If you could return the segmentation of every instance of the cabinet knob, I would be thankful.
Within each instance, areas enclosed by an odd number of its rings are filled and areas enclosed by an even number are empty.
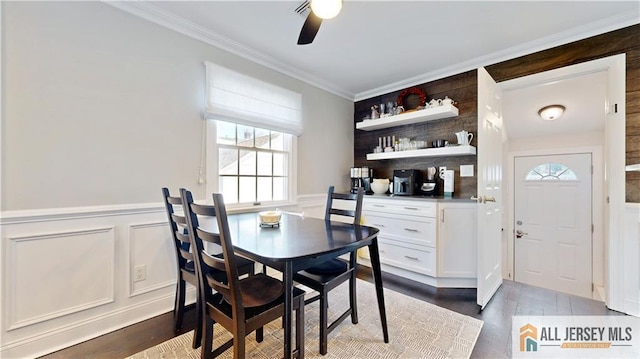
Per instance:
[[[418,232],[418,231],[417,229],[409,228],[404,228],[405,231],[414,232]]]
[[[417,261],[420,260],[416,257],[409,256],[405,255],[404,257],[411,260]]]

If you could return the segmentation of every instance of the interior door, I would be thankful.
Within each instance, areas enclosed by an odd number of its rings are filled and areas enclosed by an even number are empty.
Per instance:
[[[483,309],[502,284],[502,190],[502,148],[504,140],[502,124],[501,90],[484,68],[478,68],[478,151],[477,161],[478,170],[477,193],[478,202],[477,211],[477,304]]]
[[[592,176],[591,171],[592,159],[590,153],[577,154],[516,157],[514,166],[515,220],[514,256],[515,260],[515,280],[521,282],[566,293],[592,298],[592,197]]]

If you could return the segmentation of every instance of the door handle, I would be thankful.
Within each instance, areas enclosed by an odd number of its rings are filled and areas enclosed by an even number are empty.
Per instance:
[[[473,196],[469,199],[474,200],[481,204],[483,203],[484,199],[482,196],[477,197]]]
[[[485,204],[487,202],[494,202],[495,204],[496,200],[494,197],[487,196],[483,196]]]
[[[516,229],[516,238],[522,238],[522,236],[527,235],[529,234],[525,232],[522,232],[524,231],[518,229],[517,231]]]

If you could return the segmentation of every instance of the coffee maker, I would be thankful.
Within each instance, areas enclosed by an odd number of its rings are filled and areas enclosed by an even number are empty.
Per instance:
[[[350,179],[351,183],[350,188],[351,188],[350,192],[353,193],[357,193],[359,187],[362,187],[361,168],[359,167],[352,167],[350,170]]]
[[[428,196],[432,196],[437,195],[438,191],[438,185],[436,177],[437,168],[433,167],[428,167],[426,171],[426,180],[422,184],[420,188],[422,194]]]
[[[359,187],[363,187],[366,194],[372,194],[371,185],[372,180],[373,176],[372,170],[367,167],[352,167],[350,171],[351,183],[351,193],[357,193]]]
[[[406,170],[394,170],[393,175],[393,195],[402,195],[409,196],[419,194],[421,183],[421,174],[420,170],[410,169]]]

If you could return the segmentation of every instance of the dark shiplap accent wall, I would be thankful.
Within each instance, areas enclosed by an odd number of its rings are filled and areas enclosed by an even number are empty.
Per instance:
[[[372,131],[355,130],[355,122],[360,122],[370,111],[371,105],[396,101],[400,91],[391,93],[361,101],[355,103],[354,134],[354,163],[356,167],[367,166],[373,169],[374,178],[387,178],[392,179],[393,169],[420,169],[423,173],[423,178],[426,178],[426,168],[432,166],[436,167],[445,166],[455,170],[454,197],[468,198],[476,194],[477,176],[460,178],[459,165],[474,165],[474,171],[477,166],[476,156],[428,157],[366,161],[366,153],[372,153],[374,148],[378,143],[378,137],[385,136],[408,137],[414,140],[425,140],[430,144],[433,140],[444,139],[457,144],[455,133],[463,129],[476,134],[477,126],[477,71],[474,70],[417,86],[427,93],[427,102],[434,98],[442,99],[447,96],[457,102],[459,113],[457,117]],[[439,192],[443,195],[442,181],[440,181]],[[477,142],[474,136],[471,145],[476,146]]]
[[[429,166],[447,166],[456,169],[455,197],[469,197],[476,192],[476,177],[459,179],[459,164],[476,164],[476,156],[408,159],[398,160],[367,161],[366,156],[376,145],[378,136],[389,135],[404,136],[431,141],[438,138],[442,138],[454,141],[455,137],[454,133],[462,129],[476,133],[477,127],[477,88],[476,71],[470,71],[465,73],[430,82],[419,86],[427,93],[427,100],[434,98],[443,98],[447,95],[459,103],[460,114],[457,118],[368,132],[354,130],[354,166],[368,166],[374,169],[375,177],[390,177],[394,168],[415,168],[423,170]],[[619,54],[626,53],[626,164],[640,163],[640,24],[629,27],[488,66],[487,70],[496,81],[500,82],[532,74]],[[355,102],[354,127],[370,110],[371,105],[389,101],[395,101],[400,91]],[[640,172],[626,172],[626,202],[640,203]],[[477,145],[475,137],[471,145]]]

